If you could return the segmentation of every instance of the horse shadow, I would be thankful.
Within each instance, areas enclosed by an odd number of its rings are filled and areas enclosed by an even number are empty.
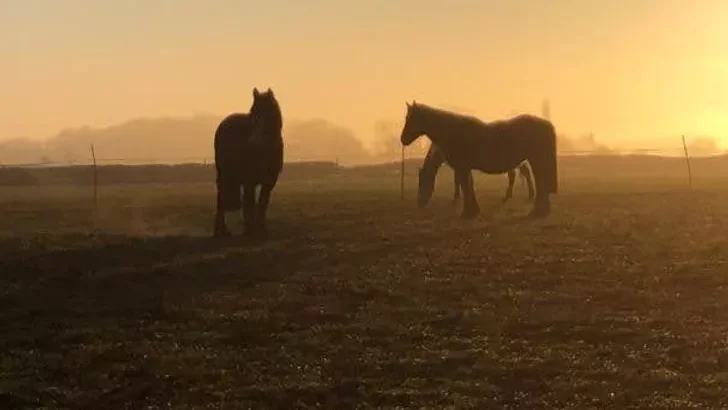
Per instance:
[[[54,238],[56,246],[27,246],[12,238],[0,238],[4,251],[0,258],[0,319],[5,323],[22,325],[15,331],[9,332],[0,344],[0,348],[6,349],[25,344],[30,339],[36,345],[49,346],[56,340],[58,327],[82,327],[91,323],[101,326],[145,320],[174,319],[175,312],[184,311],[185,306],[206,295],[225,288],[245,289],[267,282],[284,280],[288,276],[296,273],[302,263],[316,254],[316,248],[290,245],[306,228],[301,222],[283,219],[271,223],[271,239],[263,243],[252,243],[239,236],[219,240],[210,235],[137,236],[96,234],[92,235],[72,234]]]
[[[170,386],[157,377],[154,365],[133,359],[136,346],[155,342],[155,334],[178,329],[204,329],[207,325],[200,309],[204,309],[205,300],[229,291],[236,295],[250,294],[250,288],[263,283],[283,280],[297,271],[297,266],[314,252],[303,247],[291,247],[281,259],[281,250],[289,244],[291,236],[303,228],[286,220],[275,223],[275,234],[268,243],[251,243],[238,236],[222,241],[214,239],[210,234],[154,236],[137,236],[117,234],[67,234],[47,239],[45,243],[23,244],[20,238],[0,238],[0,320],[3,324],[0,334],[0,350],[33,358],[33,363],[26,367],[12,366],[5,370],[19,386],[0,395],[0,403],[12,407],[39,407],[55,402],[78,408],[96,408],[95,401],[114,401],[90,387],[85,398],[75,398],[46,391],[40,386],[26,382],[22,372],[37,374],[62,386],[85,380],[83,374],[115,374],[110,368],[121,364],[133,372],[118,377],[120,399],[129,400],[129,393],[144,388],[162,389]],[[114,342],[109,351],[96,357],[83,353],[83,346],[103,346],[108,339]],[[81,361],[72,367],[58,364],[55,357],[70,356]]]
[[[514,225],[535,223],[539,219],[529,215],[530,207],[533,201],[525,200],[520,200],[512,198],[508,201],[504,202],[501,197],[493,196],[487,196],[478,199],[480,206],[480,213],[473,219],[461,218],[462,208],[462,200],[456,201],[446,199],[434,200],[427,207],[419,208],[420,214],[427,217],[434,217],[439,218],[450,217],[458,219],[466,223],[474,221],[484,221],[501,225]]]

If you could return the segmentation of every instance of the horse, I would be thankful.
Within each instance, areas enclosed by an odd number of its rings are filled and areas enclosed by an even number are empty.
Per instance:
[[[432,143],[425,156],[422,167],[418,171],[418,194],[417,198],[419,207],[425,207],[429,202],[432,196],[434,189],[435,178],[440,167],[445,161],[444,154]],[[528,190],[528,200],[532,201],[535,193],[531,173],[525,161],[515,169],[508,170],[508,177],[509,183],[504,196],[501,202],[506,202],[513,196],[513,188],[517,169],[522,180],[527,184]],[[454,180],[454,190],[453,203],[457,202],[460,198],[460,194],[461,188],[458,182],[457,177]]]
[[[407,109],[405,121],[401,132],[400,143],[406,147],[425,134],[441,151],[446,161],[454,170],[457,183],[464,187],[463,191],[464,203],[461,218],[466,219],[474,218],[481,212],[475,197],[471,170],[479,170],[487,174],[503,174],[527,160],[531,168],[536,187],[536,194],[534,204],[528,216],[535,217],[546,217],[551,211],[550,194],[556,194],[558,189],[556,142],[556,133],[553,125],[550,121],[536,116],[525,114],[503,120],[484,122],[476,117],[459,114],[412,101],[412,104],[406,103]]]
[[[218,124],[214,136],[217,198],[213,237],[222,237],[231,236],[225,221],[225,212],[238,211],[241,207],[244,221],[244,237],[254,240],[267,240],[267,211],[272,191],[276,185],[283,166],[283,139],[282,134],[283,118],[279,103],[273,91],[269,88],[263,93],[254,87],[252,104],[248,113],[230,113]],[[256,203],[256,191],[260,184],[260,193]],[[241,186],[243,191],[241,200]]]

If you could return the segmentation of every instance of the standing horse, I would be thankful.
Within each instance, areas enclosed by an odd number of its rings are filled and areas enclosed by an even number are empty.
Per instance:
[[[251,239],[263,240],[267,238],[266,217],[271,193],[276,184],[283,165],[282,112],[272,89],[260,93],[255,87],[253,93],[253,102],[249,113],[233,113],[224,118],[217,127],[214,138],[217,196],[214,230],[214,237],[230,236],[230,231],[226,228],[225,213],[243,209],[244,235]],[[257,204],[256,201],[256,187],[261,186]],[[241,186],[243,191],[241,204]]]
[[[550,121],[531,115],[521,115],[505,120],[485,122],[475,117],[462,115],[414,102],[411,104],[407,103],[407,113],[400,139],[403,146],[409,145],[424,134],[441,150],[446,162],[455,170],[456,179],[460,185],[468,188],[463,190],[464,204],[461,218],[473,218],[479,214],[480,210],[475,198],[471,170],[475,169],[488,174],[501,174],[513,169],[524,161],[528,161],[535,179],[536,195],[533,207],[529,215],[533,217],[541,217],[549,215],[551,206],[549,195],[557,193],[558,185],[555,129]]]
[[[438,170],[445,161],[445,157],[435,144],[431,144],[423,162],[423,166],[419,169],[418,176],[418,205],[423,208],[428,204],[432,196],[434,189],[435,180]],[[517,168],[521,177],[527,185],[529,193],[528,197],[529,201],[533,200],[534,194],[534,189],[531,172],[525,162],[520,164]],[[502,201],[505,202],[512,198],[515,179],[516,169],[512,169],[508,171],[508,177],[509,183]],[[458,182],[457,177],[454,180],[454,193],[453,202],[460,200],[460,192],[461,188]]]

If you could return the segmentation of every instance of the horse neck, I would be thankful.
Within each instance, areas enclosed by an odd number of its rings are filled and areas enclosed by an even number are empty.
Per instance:
[[[443,164],[445,160],[444,156],[435,144],[431,144],[429,149],[426,155],[423,165],[423,169],[436,171]]]
[[[420,121],[425,132],[433,144],[439,147],[438,151],[449,145],[450,139],[453,134],[453,130],[457,130],[458,128],[462,128],[463,119],[456,117],[446,115],[436,111],[423,111],[420,117]],[[444,155],[440,152],[438,152],[440,156]]]

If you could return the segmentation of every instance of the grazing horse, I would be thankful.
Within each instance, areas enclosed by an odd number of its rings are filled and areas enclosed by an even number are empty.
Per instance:
[[[464,204],[461,218],[473,218],[479,214],[480,210],[475,198],[471,170],[475,169],[488,174],[502,174],[528,160],[535,180],[536,195],[533,207],[529,215],[533,217],[543,217],[549,215],[551,207],[549,195],[557,193],[558,185],[555,129],[550,121],[531,115],[521,115],[505,120],[485,122],[475,117],[463,115],[414,102],[411,104],[407,103],[407,112],[400,139],[403,146],[409,145],[424,134],[441,150],[446,162],[454,169],[457,182],[468,189],[463,189]]]
[[[425,207],[429,202],[433,194],[436,175],[441,165],[445,162],[445,158],[436,145],[431,144],[423,162],[423,166],[419,169],[418,176],[418,203],[419,207]],[[532,201],[535,193],[531,173],[528,165],[524,162],[517,167],[520,177],[524,180],[527,185],[529,193],[528,200]],[[509,183],[502,201],[505,202],[512,198],[515,179],[516,169],[512,169],[508,171],[508,177]],[[460,192],[461,188],[458,182],[457,177],[454,180],[454,191],[453,202],[460,200]]]
[[[230,236],[225,220],[225,213],[243,209],[244,235],[250,239],[263,240],[267,238],[266,218],[271,192],[276,184],[283,165],[282,111],[272,89],[260,93],[256,87],[253,92],[253,102],[249,113],[231,113],[219,123],[214,136],[217,196],[214,226],[214,237]],[[256,204],[256,187],[260,185],[259,197]],[[241,203],[241,186],[243,190]]]

